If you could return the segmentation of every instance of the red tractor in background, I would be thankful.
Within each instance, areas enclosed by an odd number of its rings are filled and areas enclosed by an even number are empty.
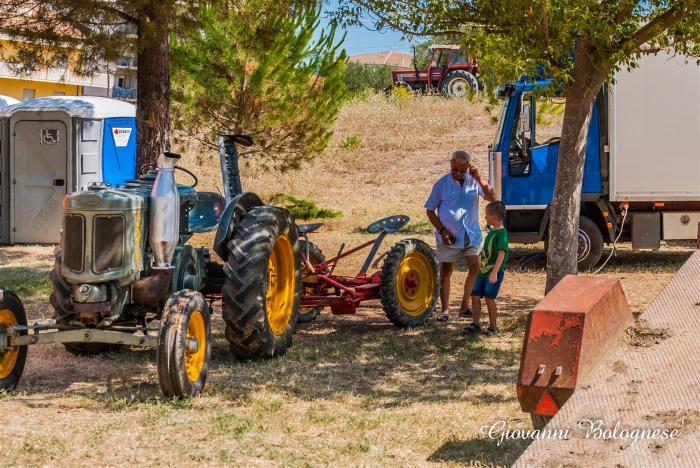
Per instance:
[[[414,49],[414,70],[402,69],[392,71],[393,84],[385,90],[389,94],[394,87],[404,87],[412,91],[419,91],[423,93],[440,92],[451,98],[461,98],[467,96],[471,88],[474,92],[483,90],[484,86],[478,75],[479,65],[475,58],[470,59],[466,49],[458,45],[435,45],[428,49],[430,55],[427,69],[418,70]]]

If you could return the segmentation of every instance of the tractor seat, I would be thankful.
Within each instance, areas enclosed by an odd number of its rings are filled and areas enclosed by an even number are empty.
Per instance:
[[[300,234],[305,234],[312,233],[318,230],[318,229],[324,225],[324,223],[312,223],[310,224],[302,224],[298,225],[298,230]]]
[[[404,226],[410,221],[410,217],[405,215],[394,215],[377,221],[371,224],[367,228],[367,233],[373,234],[383,230],[383,231],[388,233],[392,233],[397,231]]]
[[[220,218],[226,206],[225,198],[213,192],[198,192],[196,201],[188,216],[189,222],[189,231],[193,233],[202,233],[210,231],[217,226]]]

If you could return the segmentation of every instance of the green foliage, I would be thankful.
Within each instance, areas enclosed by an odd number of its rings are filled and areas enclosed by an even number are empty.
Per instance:
[[[346,88],[348,92],[354,92],[363,91],[369,88],[378,91],[383,90],[388,86],[392,84],[392,76],[391,72],[395,67],[388,65],[366,65],[356,62],[348,62],[346,66]]]
[[[346,149],[351,150],[358,149],[362,147],[362,139],[361,135],[355,134],[351,134],[346,137],[339,142],[338,147],[340,149]]]
[[[554,78],[554,85],[543,93],[551,93],[562,84],[570,84],[574,63],[573,49],[585,47],[587,56],[608,78],[619,68],[635,67],[640,54],[657,49],[659,44],[671,44],[679,52],[696,58],[700,55],[700,4],[694,1],[674,0],[625,0],[616,2],[592,0],[560,0],[534,3],[529,0],[470,0],[465,3],[439,0],[396,2],[389,0],[340,0],[338,9],[330,13],[334,20],[346,25],[361,25],[368,18],[374,19],[374,26],[380,30],[390,27],[401,30],[407,35],[432,36],[434,42],[444,43],[446,38],[459,38],[472,55],[478,56],[485,68],[481,74],[490,86],[525,75],[533,79],[539,66],[546,75]]]
[[[556,122],[560,122],[563,118],[565,107],[564,103],[553,102],[550,100],[546,100],[539,103],[537,107],[536,120],[536,125],[551,125]]]
[[[268,204],[279,206],[286,209],[298,220],[310,220],[320,218],[335,218],[343,216],[342,211],[333,211],[325,209],[319,209],[315,203],[305,200],[299,199],[283,193],[278,193],[269,198]]]
[[[394,86],[391,90],[390,98],[395,101],[399,102],[412,99],[414,96],[413,91],[407,86]]]
[[[174,104],[172,109],[174,136],[180,143],[201,145],[215,149],[218,133],[244,133],[253,136],[254,146],[241,149],[241,158],[257,158],[264,166],[283,170],[299,167],[301,162],[312,158],[326,147],[343,100],[346,56],[339,48],[342,42],[335,39],[335,28],[323,31],[317,39],[313,33],[318,28],[321,3],[297,8],[294,1],[270,2],[263,0],[248,0],[229,10],[202,7],[197,16],[202,26],[197,32],[183,36],[171,36],[174,70],[172,74]]]

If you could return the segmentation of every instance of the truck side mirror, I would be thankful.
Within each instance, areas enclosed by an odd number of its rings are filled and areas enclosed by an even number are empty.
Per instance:
[[[525,103],[522,107],[521,116],[521,125],[522,133],[530,132],[531,128],[531,120],[530,105]]]

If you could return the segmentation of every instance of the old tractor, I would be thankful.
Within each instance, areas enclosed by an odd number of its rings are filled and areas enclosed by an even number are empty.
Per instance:
[[[414,49],[414,70],[402,69],[392,71],[392,84],[385,90],[388,94],[394,87],[402,87],[411,91],[426,93],[441,92],[446,96],[452,98],[462,98],[473,92],[483,90],[484,85],[479,76],[479,65],[475,57],[470,59],[466,49],[457,45],[436,45],[429,48],[429,56],[427,69],[418,69]]]
[[[360,303],[367,300],[379,299],[389,320],[400,328],[420,326],[426,323],[435,309],[439,292],[438,264],[431,248],[423,241],[416,239],[404,239],[393,246],[387,254],[380,271],[368,276],[368,271],[385,236],[398,230],[409,222],[409,216],[398,215],[382,219],[371,224],[366,231],[371,234],[379,234],[375,239],[344,252],[344,243],[336,256],[327,260],[319,248],[308,240],[308,235],[318,230],[323,224],[307,224],[299,226],[304,269],[302,276],[303,290],[300,303],[301,310],[298,317],[298,323],[306,323],[315,319],[324,307],[330,307],[332,314],[353,314]],[[372,247],[361,269],[354,277],[340,276],[333,273],[340,260],[371,245]]]
[[[165,396],[183,397],[199,393],[205,384],[211,348],[210,310],[207,301],[222,298],[225,333],[233,353],[242,358],[263,358],[284,354],[291,343],[298,313],[301,288],[301,256],[297,228],[289,211],[266,205],[254,193],[241,193],[236,144],[251,145],[252,141],[248,136],[230,135],[219,140],[225,195],[195,191],[197,176],[183,169],[193,177],[191,186],[176,184],[174,176],[180,156],[172,153],[161,154],[155,171],[144,167],[139,178],[117,188],[100,183],[90,185],[87,190],[68,194],[63,201],[63,227],[61,244],[55,249],[55,265],[50,274],[53,285],[50,302],[55,311],[52,323],[28,325],[20,312],[0,324],[0,361],[4,365],[2,373],[16,378],[1,380],[2,388],[12,388],[21,373],[22,359],[7,358],[15,352],[21,358],[27,345],[62,342],[69,352],[78,355],[102,353],[116,346],[155,347],[159,385]],[[215,262],[208,248],[195,248],[186,243],[193,234],[215,230],[216,234],[212,249],[224,263]]]

